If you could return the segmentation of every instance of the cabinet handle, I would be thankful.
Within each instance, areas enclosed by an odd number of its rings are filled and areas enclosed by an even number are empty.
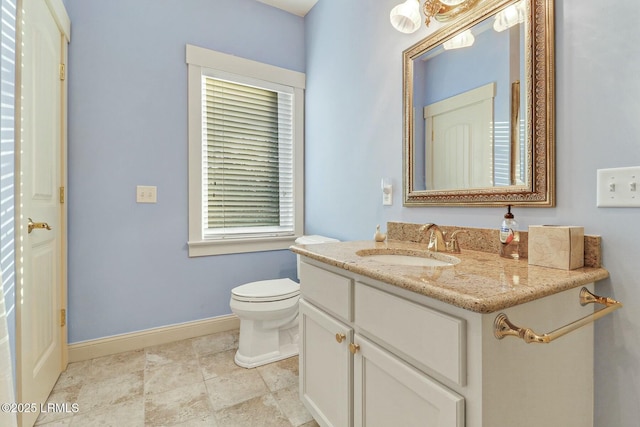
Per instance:
[[[341,333],[336,333],[335,338],[338,343],[342,343],[346,338],[346,335]]]
[[[554,340],[596,320],[622,307],[622,303],[610,298],[598,296],[591,293],[586,288],[582,288],[580,292],[580,304],[584,306],[588,304],[595,303],[601,304],[606,307],[553,331],[545,334],[539,335],[529,328],[519,327],[510,322],[507,316],[503,313],[499,314],[494,321],[494,336],[499,339],[509,336],[517,337],[522,339],[527,343],[549,343]]]
[[[354,343],[350,343],[349,345],[349,349],[351,353],[355,355],[360,349],[360,347],[359,345]]]

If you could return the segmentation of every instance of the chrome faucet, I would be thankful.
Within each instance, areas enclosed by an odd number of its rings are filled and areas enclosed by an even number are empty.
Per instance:
[[[461,252],[459,244],[456,236],[461,233],[467,233],[467,230],[455,230],[451,235],[449,239],[446,238],[446,232],[442,232],[436,224],[426,224],[420,228],[420,231],[430,231],[428,245],[427,249],[431,251],[438,252],[459,253]]]

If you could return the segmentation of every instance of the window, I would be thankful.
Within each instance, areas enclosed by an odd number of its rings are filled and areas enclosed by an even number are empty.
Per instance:
[[[302,191],[304,74],[192,46],[187,44],[187,59],[189,77],[189,256],[197,256],[285,249],[302,233],[303,207]]]

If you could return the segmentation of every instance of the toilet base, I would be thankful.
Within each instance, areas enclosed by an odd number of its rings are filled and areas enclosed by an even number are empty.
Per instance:
[[[289,344],[281,347],[280,351],[265,354],[255,357],[247,357],[240,354],[239,351],[236,352],[234,360],[237,365],[244,368],[253,368],[288,358],[293,357],[298,355],[299,351],[297,344]]]
[[[296,321],[295,326],[278,331],[278,340],[280,345],[277,350],[263,353],[257,355],[251,356],[243,353],[242,332],[240,335],[240,344],[234,358],[235,363],[239,366],[245,368],[253,368],[295,356],[299,354],[298,339],[298,326]]]

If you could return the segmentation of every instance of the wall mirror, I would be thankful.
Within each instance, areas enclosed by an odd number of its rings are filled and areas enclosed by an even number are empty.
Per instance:
[[[457,18],[403,52],[403,110],[404,127],[403,160],[404,166],[403,189],[405,206],[485,206],[510,205],[550,207],[555,205],[554,116],[554,23],[553,0],[480,0],[474,9]]]

